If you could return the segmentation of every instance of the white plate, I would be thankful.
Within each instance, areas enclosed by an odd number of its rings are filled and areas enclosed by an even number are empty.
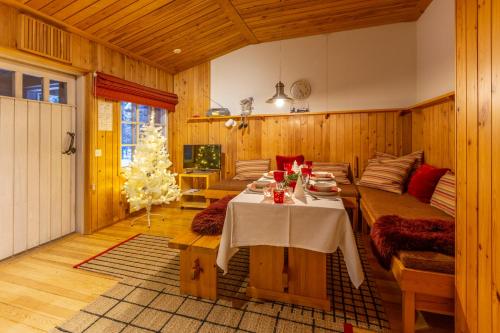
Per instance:
[[[258,193],[262,193],[264,192],[264,188],[256,188],[254,184],[252,183],[247,185],[247,189],[252,192]]]
[[[324,172],[316,172],[318,173],[313,172],[310,178],[311,180],[320,181],[335,181],[335,177],[332,173]]]
[[[307,192],[315,196],[338,196],[342,190],[339,188],[338,187],[337,191],[327,192],[313,191],[309,191],[311,190],[306,189]]]

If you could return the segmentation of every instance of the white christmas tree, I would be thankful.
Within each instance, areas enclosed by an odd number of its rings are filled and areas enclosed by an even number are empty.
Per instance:
[[[151,224],[151,209],[153,205],[166,204],[179,199],[181,195],[180,190],[175,180],[176,174],[170,172],[169,168],[172,166],[167,149],[167,142],[165,137],[161,134],[162,128],[154,126],[154,112],[151,114],[150,123],[141,127],[139,138],[131,163],[124,171],[124,175],[127,180],[124,185],[123,191],[126,195],[129,203],[131,212],[146,208],[148,223],[149,228]]]

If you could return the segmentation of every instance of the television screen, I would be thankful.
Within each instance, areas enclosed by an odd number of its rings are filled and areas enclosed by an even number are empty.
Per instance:
[[[221,170],[221,145],[184,145],[183,160],[183,165],[184,169],[209,170]]]

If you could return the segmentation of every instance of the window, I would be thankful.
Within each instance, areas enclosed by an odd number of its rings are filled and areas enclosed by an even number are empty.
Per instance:
[[[67,83],[65,82],[54,80],[50,80],[49,91],[49,102],[54,103],[67,104]]]
[[[13,71],[6,70],[0,69],[0,95],[2,96],[6,96],[13,97],[14,95],[14,82],[15,72]]]
[[[149,122],[152,111],[154,111],[154,122],[157,127],[162,127],[162,134],[166,136],[167,115],[165,109],[150,107],[151,106],[140,105],[129,102],[121,102],[121,167],[127,167],[131,162],[140,131],[140,127]]]
[[[41,77],[34,76],[23,74],[23,98],[26,99],[42,101],[43,99],[43,78]]]

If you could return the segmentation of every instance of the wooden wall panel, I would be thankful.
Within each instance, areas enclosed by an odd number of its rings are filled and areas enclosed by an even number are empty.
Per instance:
[[[456,144],[455,139],[455,104],[453,98],[442,102],[414,110],[404,117],[410,118],[411,128],[411,135],[408,139],[412,141],[404,149],[405,153],[410,151],[423,150],[424,154],[425,162],[437,167],[448,168],[455,171],[455,148]],[[408,126],[408,123],[402,126]]]
[[[91,232],[108,225],[123,217],[125,213],[124,206],[120,204],[121,200],[121,182],[120,171],[117,166],[120,158],[119,148],[119,109],[114,107],[114,125],[113,132],[105,133],[97,132],[97,101],[93,95],[93,79],[91,73],[95,71],[101,71],[142,85],[167,91],[173,91],[173,76],[164,70],[133,58],[76,34],[71,33],[71,66],[64,65],[36,56],[24,58],[24,53],[16,50],[16,40],[18,33],[19,10],[0,3],[0,46],[14,58],[20,55],[27,61],[39,65],[73,73],[85,73],[86,87],[86,102],[85,181],[85,221],[84,232]],[[52,138],[44,136],[40,146],[41,172],[49,172],[51,164],[66,163],[68,161],[47,161],[45,157],[50,155],[51,140],[60,141],[64,139],[56,137]],[[40,114],[40,127],[42,131],[50,130],[51,126],[62,127],[61,123],[53,123],[48,110],[43,105]],[[45,204],[40,206],[42,221],[50,221],[50,212]],[[44,177],[40,176],[40,187],[51,185],[51,175],[44,173]],[[59,230],[70,228],[57,219],[52,227],[56,235]],[[40,228],[40,239],[44,241],[50,238],[50,229]],[[101,149],[104,154],[100,157],[95,157],[95,149]],[[69,185],[56,183],[52,185],[59,187]],[[43,45],[35,45],[43,49]],[[45,196],[40,200],[46,200]]]
[[[457,90],[456,94],[457,110],[457,213],[456,242],[456,332],[500,332],[500,216],[499,212],[500,164],[500,99],[499,95],[500,61],[500,0],[457,0]]]
[[[97,106],[98,100],[95,100],[91,109],[91,126],[93,135],[90,141],[91,142],[90,153],[92,156],[89,161],[93,166],[90,177],[91,188],[90,209],[89,216],[91,223],[91,230],[98,230],[125,217],[127,205],[125,200],[121,193],[123,182],[123,177],[121,176],[120,143],[120,111],[119,102],[109,101],[113,103],[113,131],[97,131]],[[98,157],[95,156],[95,149],[101,150],[102,156]]]
[[[170,150],[175,170],[182,172],[182,144],[196,144],[209,143],[222,145],[224,156],[223,178],[230,178],[234,176],[234,164],[237,159],[249,159],[268,158],[273,161],[272,167],[275,168],[275,158],[276,154],[285,155],[304,154],[307,159],[317,161],[334,161],[351,163],[354,175],[361,175],[369,159],[378,151],[399,155],[423,148],[428,163],[441,167],[454,168],[455,143],[454,118],[454,100],[449,98],[429,104],[423,104],[417,109],[406,112],[389,110],[342,113],[291,115],[253,117],[249,118],[249,126],[246,130],[229,129],[224,126],[225,119],[189,119],[196,115],[203,116],[209,105],[210,64],[206,63],[174,75],[174,92],[180,97],[176,112],[169,116],[169,136]]]
[[[0,22],[3,22],[0,25],[0,46],[12,48],[16,47],[18,13],[16,9],[13,8],[0,3]]]
[[[209,95],[210,71],[208,62],[174,75],[174,91],[179,97],[179,105],[169,118],[170,129],[169,134],[170,150],[176,172],[182,172],[182,144],[198,144],[209,143],[222,145],[224,156],[223,178],[230,178],[234,176],[234,165],[236,160],[270,158],[274,169],[276,155],[285,155],[304,154],[307,159],[317,161],[334,161],[351,163],[354,175],[365,168],[367,160],[377,151],[399,154],[402,152],[402,146],[399,142],[402,130],[399,111],[364,112],[274,116],[272,117],[253,117],[249,119],[249,126],[246,130],[229,129],[224,126],[225,119],[201,120],[189,120],[194,115],[203,115],[209,107]],[[355,164],[359,159],[359,165]]]

